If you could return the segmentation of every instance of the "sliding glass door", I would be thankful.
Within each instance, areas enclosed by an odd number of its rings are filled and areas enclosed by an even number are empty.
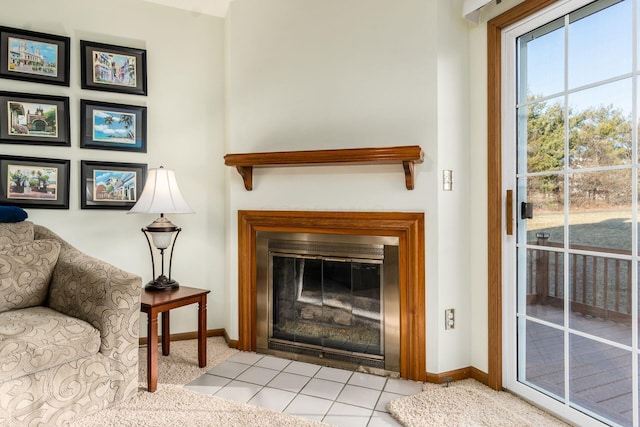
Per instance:
[[[505,121],[503,132],[505,188],[513,188],[515,235],[505,237],[505,296],[504,325],[509,336],[505,369],[506,387],[544,404],[580,424],[587,422],[638,426],[638,340],[637,336],[638,204],[638,59],[637,0],[601,0],[593,2],[566,0],[504,32],[503,47],[508,63],[504,63]]]

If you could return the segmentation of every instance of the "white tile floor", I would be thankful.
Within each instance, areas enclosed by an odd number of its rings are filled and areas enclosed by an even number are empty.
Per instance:
[[[422,390],[422,383],[400,379],[396,379],[332,368],[248,352],[240,352],[185,386],[191,390],[298,416],[309,419],[318,420],[336,426],[361,427],[400,426],[386,411],[386,404],[393,399],[418,393]]]

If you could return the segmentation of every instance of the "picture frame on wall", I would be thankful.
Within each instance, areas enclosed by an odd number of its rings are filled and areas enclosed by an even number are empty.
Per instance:
[[[146,50],[81,40],[81,89],[88,89],[147,96],[147,71]]]
[[[147,169],[147,164],[91,161],[82,160],[81,165],[81,209],[105,209],[128,210],[136,203],[141,194],[146,179]]]
[[[70,42],[69,37],[0,26],[0,77],[9,79],[22,80],[32,82],[69,86]]]
[[[19,206],[25,208],[63,209],[69,209],[70,160],[0,155],[0,181],[3,185],[0,191],[0,204]]]
[[[0,143],[32,145],[71,146],[70,136],[69,97],[9,92],[0,92]]]
[[[147,153],[147,108],[143,106],[138,106],[94,101],[81,99],[80,148],[123,151]]]

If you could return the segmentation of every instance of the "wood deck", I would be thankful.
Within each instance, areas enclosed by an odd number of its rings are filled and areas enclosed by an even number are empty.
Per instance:
[[[632,352],[571,333],[569,339],[569,400],[572,406],[590,411],[622,425],[633,425],[632,404]],[[526,338],[526,381],[547,391],[559,400],[564,401],[565,388],[564,361],[564,335],[562,330],[555,329],[532,321],[527,321]],[[631,326],[576,313],[571,313],[569,320],[569,328],[631,347],[632,333]],[[561,326],[563,322],[563,309],[547,305],[527,305],[527,314]]]

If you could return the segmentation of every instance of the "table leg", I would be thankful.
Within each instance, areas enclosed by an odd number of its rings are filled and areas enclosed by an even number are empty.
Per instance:
[[[148,312],[147,337],[147,372],[148,392],[155,392],[157,388],[158,372],[158,356],[157,352],[158,348],[158,330],[157,313]]]
[[[206,351],[206,300],[207,298],[205,293],[198,303],[198,360],[200,368],[206,367],[207,360]]]
[[[169,311],[165,311],[161,313],[162,321],[162,354],[167,357],[170,353],[170,328],[169,326],[170,322],[170,318]]]

